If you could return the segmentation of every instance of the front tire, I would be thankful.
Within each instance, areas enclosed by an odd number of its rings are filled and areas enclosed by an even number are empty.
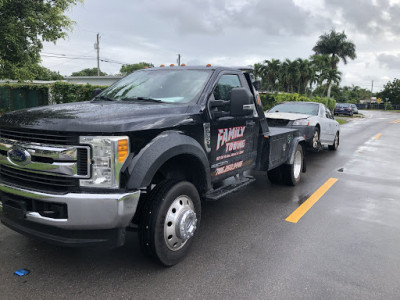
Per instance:
[[[189,182],[183,181],[179,182],[167,180],[157,185],[150,193],[149,197],[144,205],[139,224],[139,241],[143,252],[158,262],[165,266],[172,266],[180,262],[188,253],[200,224],[201,214],[201,204],[198,192],[194,185]]]
[[[303,147],[299,144],[298,143],[296,150],[293,163],[289,165],[282,165],[282,174],[285,184],[292,186],[294,186],[299,183],[300,179],[301,179],[301,175],[303,168]]]

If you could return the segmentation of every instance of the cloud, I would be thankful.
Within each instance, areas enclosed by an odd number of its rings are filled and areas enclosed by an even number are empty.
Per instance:
[[[326,9],[335,13],[340,16],[339,22],[343,28],[351,29],[363,34],[376,37],[393,36],[400,34],[400,26],[397,21],[400,17],[400,3],[388,0],[381,0],[377,1],[371,0],[354,0],[350,1],[346,0],[331,0],[326,2]]]
[[[399,70],[400,68],[400,53],[396,54],[398,55],[382,54],[377,55],[377,60],[381,65],[390,69],[397,70]]]
[[[308,11],[297,5],[291,0],[272,1],[254,0],[241,1],[235,0],[228,1],[222,0],[195,0],[189,1],[172,0],[168,1],[150,1],[146,3],[147,11],[156,14],[157,18],[160,18],[170,23],[182,34],[214,34],[219,35],[230,30],[244,27],[249,30],[259,30],[267,34],[276,35],[285,35],[298,34],[302,35],[309,34],[315,23],[331,23],[328,19],[317,18]]]
[[[67,75],[88,67],[96,67],[96,52],[93,48],[97,32],[101,34],[100,47],[100,56],[115,61],[126,63],[149,62],[157,65],[174,63],[179,52],[182,56],[182,62],[192,65],[204,65],[208,63],[231,66],[247,65],[273,58],[282,60],[286,59],[307,58],[313,53],[312,49],[320,36],[334,28],[338,31],[344,30],[349,39],[356,44],[357,60],[339,66],[343,74],[342,85],[365,84],[378,78],[392,78],[397,76],[399,65],[398,47],[400,38],[400,0],[283,0],[279,1],[265,0],[151,0],[114,0],[111,5],[109,0],[85,0],[84,5],[74,6],[68,14],[77,23],[68,40],[59,40],[56,45],[45,43],[44,52],[62,53],[69,55],[91,55],[94,59],[78,60],[43,57],[43,65]],[[121,65],[101,62],[101,70],[111,74],[118,73]]]

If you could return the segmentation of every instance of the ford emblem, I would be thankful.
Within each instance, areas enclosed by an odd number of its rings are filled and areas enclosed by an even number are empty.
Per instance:
[[[31,156],[29,152],[23,148],[22,147],[14,146],[7,152],[8,159],[12,164],[23,166],[29,164],[31,161]]]

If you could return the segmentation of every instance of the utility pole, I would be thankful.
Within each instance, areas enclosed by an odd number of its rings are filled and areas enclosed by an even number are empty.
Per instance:
[[[373,85],[374,81],[372,79],[371,90],[371,96],[372,98],[373,90]]]
[[[97,33],[96,40],[95,48],[97,51],[97,75],[100,76],[100,61],[99,52],[100,48],[99,46],[99,42],[100,36],[99,38],[99,33]]]
[[[180,60],[181,62],[181,56],[179,53],[178,56],[177,63],[179,67],[181,65]]]

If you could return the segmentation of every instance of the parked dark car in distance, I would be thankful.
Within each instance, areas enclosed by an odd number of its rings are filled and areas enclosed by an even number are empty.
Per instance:
[[[351,105],[352,104],[346,103],[337,103],[335,108],[334,111],[334,115],[344,115],[353,116],[353,111]]]

